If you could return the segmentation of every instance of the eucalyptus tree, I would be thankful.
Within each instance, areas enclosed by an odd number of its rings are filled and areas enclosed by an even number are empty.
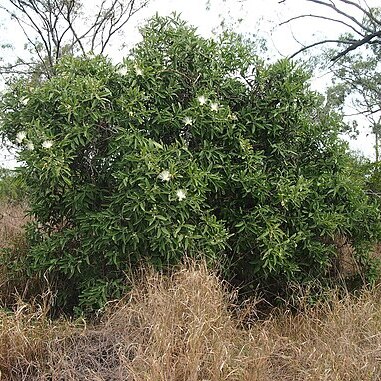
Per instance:
[[[338,24],[345,27],[348,33],[344,35],[320,40],[306,44],[291,56],[292,58],[307,50],[319,45],[332,44],[338,45],[341,47],[330,57],[331,61],[335,61],[353,51],[365,46],[371,46],[380,49],[381,41],[381,17],[379,8],[369,6],[366,1],[344,0],[304,0],[312,5],[316,5],[320,6],[322,11],[328,11],[331,13],[311,12],[296,15],[282,22],[281,25],[303,19],[320,19],[334,24]],[[284,4],[289,2],[289,0],[281,0],[278,4]]]
[[[8,18],[9,24],[24,35],[26,42],[26,54],[18,57],[14,62],[3,61],[0,67],[0,73],[18,75],[27,73],[36,77],[50,78],[54,71],[54,66],[63,55],[86,55],[90,53],[101,54],[105,53],[111,41],[120,35],[126,25],[132,19],[135,14],[148,5],[150,0],[99,0],[91,1],[91,5],[82,0],[5,0],[1,2],[0,8]]]
[[[374,137],[375,158],[376,164],[379,160],[381,100],[381,67],[379,63],[381,56],[381,12],[379,7],[371,7],[366,1],[340,0],[304,0],[311,5],[310,12],[299,14],[286,20],[280,24],[294,23],[298,20],[319,19],[330,25],[339,25],[344,28],[345,33],[328,38],[309,42],[305,44],[290,57],[297,58],[303,53],[311,53],[311,49],[319,46],[324,48],[319,54],[315,55],[314,62],[318,61],[321,67],[330,71],[332,75],[332,84],[327,93],[328,103],[334,106],[345,115],[351,118],[353,126],[368,124]],[[278,3],[287,3],[287,0],[283,0]],[[353,127],[346,130],[353,131]]]
[[[374,136],[375,162],[378,163],[380,158],[380,142],[381,102],[381,77],[380,56],[377,51],[372,49],[361,53],[352,54],[348,54],[340,58],[337,65],[332,66],[333,78],[333,83],[327,93],[329,103],[336,107],[349,117],[354,118],[365,117],[368,122]]]

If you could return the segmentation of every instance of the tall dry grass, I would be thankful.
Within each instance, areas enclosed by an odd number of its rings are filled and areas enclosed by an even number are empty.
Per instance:
[[[232,313],[234,298],[215,275],[206,269],[205,264],[190,264],[167,276],[149,273],[124,300],[109,308],[99,323],[89,326],[49,321],[42,312],[31,311],[25,307],[13,314],[0,314],[2,325],[0,331],[0,369],[4,380],[70,380],[199,381],[235,380],[251,381],[298,380],[302,381],[341,380],[381,380],[381,306],[379,289],[365,292],[360,297],[348,296],[341,299],[333,296],[331,301],[312,308],[306,308],[303,313],[278,312],[264,320],[252,322],[249,329],[236,313]]]
[[[13,310],[0,310],[0,380],[69,381],[80,380],[109,381],[129,380],[138,381],[255,381],[319,381],[323,380],[346,381],[381,380],[381,288],[377,287],[358,296],[349,295],[339,298],[335,293],[325,302],[313,307],[306,305],[301,312],[283,310],[275,311],[265,319],[248,321],[248,316],[256,316],[256,301],[237,307],[235,296],[217,276],[202,263],[189,263],[166,276],[147,270],[136,280],[134,289],[122,300],[108,307],[97,323],[73,322],[67,320],[53,321],[48,318],[52,295],[46,293],[39,298],[39,303],[16,302]],[[1,230],[8,243],[17,241],[21,226],[16,224],[15,230]]]
[[[20,234],[22,236],[23,228],[27,220],[25,213],[25,205],[21,204],[10,203],[4,200],[0,200],[0,249],[11,245],[20,238]]]
[[[35,293],[35,291],[38,287],[38,292],[44,292],[45,285],[40,284],[40,282],[30,278],[25,274],[11,274],[8,264],[22,259],[27,253],[27,245],[24,230],[25,225],[30,219],[26,214],[26,203],[7,202],[3,197],[0,201],[0,294],[0,305],[9,305],[15,303],[20,297],[25,297],[29,294]]]

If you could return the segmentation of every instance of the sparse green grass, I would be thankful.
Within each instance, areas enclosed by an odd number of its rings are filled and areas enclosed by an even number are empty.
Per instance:
[[[108,306],[96,323],[65,320],[50,320],[48,316],[53,296],[47,292],[34,303],[17,302],[12,311],[0,311],[0,380],[29,380],[78,381],[82,380],[187,381],[255,381],[293,380],[298,381],[347,380],[360,381],[381,379],[381,287],[366,291],[359,296],[348,295],[339,299],[334,293],[329,301],[313,307],[306,305],[302,312],[291,312],[286,309],[275,311],[264,319],[247,321],[249,316],[254,317],[256,312],[255,300],[237,308],[234,294],[202,263],[189,263],[165,276],[151,271],[143,271],[131,292],[122,300]],[[2,244],[11,243],[21,232],[21,224],[11,219],[8,227],[2,226]]]

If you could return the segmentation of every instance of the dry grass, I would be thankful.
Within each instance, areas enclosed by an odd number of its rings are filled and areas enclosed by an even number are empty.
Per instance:
[[[23,231],[23,227],[28,219],[25,216],[25,206],[21,204],[15,204],[6,202],[0,200],[0,248],[8,247],[18,240]]]
[[[235,380],[252,381],[297,380],[304,381],[337,380],[354,381],[379,380],[381,376],[381,312],[380,293],[378,289],[366,292],[359,297],[348,296],[340,300],[334,296],[330,302],[297,314],[286,311],[276,313],[265,320],[253,322],[249,328],[245,327],[237,316],[230,312],[234,300],[214,274],[209,272],[203,264],[194,264],[183,267],[168,278],[150,272],[124,300],[109,308],[100,323],[92,326],[80,326],[66,322],[57,323],[49,322],[43,312],[44,308],[30,312],[25,306],[12,315],[1,314],[0,349],[0,368],[4,380],[69,380],[200,381]]]
[[[57,331],[58,327],[53,325],[47,318],[46,314],[47,310],[42,308],[35,308],[30,305],[20,303],[13,312],[5,311],[0,311],[0,380],[30,380],[46,367],[46,361],[49,355],[49,346],[58,337],[63,335],[63,330],[64,324],[59,324],[59,332]]]
[[[16,277],[11,275],[7,265],[9,262],[14,263],[14,261],[21,259],[27,252],[27,246],[24,231],[24,226],[31,219],[25,215],[26,205],[7,202],[0,200],[0,255],[3,255],[0,259],[0,305],[7,305],[14,304],[20,294],[25,297],[27,294],[36,293],[35,291],[41,292],[46,286],[39,283],[42,283],[19,273]],[[3,257],[7,260],[2,261]]]
[[[348,295],[340,300],[334,293],[329,301],[318,306],[304,308],[303,312],[277,311],[264,320],[254,320],[247,324],[247,316],[255,316],[255,301],[236,309],[234,296],[213,272],[209,271],[203,263],[189,263],[167,277],[150,271],[143,272],[131,293],[115,305],[109,306],[99,322],[88,326],[84,322],[52,321],[47,317],[52,296],[48,293],[38,299],[40,304],[18,303],[12,311],[0,311],[0,380],[63,381],[93,380],[98,381],[218,381],[222,380],[237,381],[319,381],[324,380],[345,381],[375,381],[381,379],[381,287],[365,292],[358,297]],[[0,227],[3,247],[19,239],[23,218],[13,210],[10,224]]]

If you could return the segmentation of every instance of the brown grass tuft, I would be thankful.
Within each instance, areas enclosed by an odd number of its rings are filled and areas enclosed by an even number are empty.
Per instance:
[[[77,335],[66,341],[66,346],[58,356],[52,356],[53,380],[219,380],[238,380],[242,379],[238,371],[241,347],[237,347],[235,342],[237,331],[235,325],[228,312],[229,295],[216,277],[207,271],[206,266],[203,264],[190,266],[174,273],[170,278],[151,272],[144,277],[144,281],[137,285],[125,301],[121,302],[105,318],[100,328],[87,330],[86,335]]]
[[[57,330],[58,326],[54,326],[47,318],[48,308],[49,302],[45,305],[34,306],[20,301],[17,307],[12,311],[0,310],[0,380],[30,380],[46,368],[46,363],[49,353],[49,343],[53,341],[58,335]],[[45,300],[51,297],[50,295],[43,295]],[[64,325],[60,325],[60,336],[63,332],[62,328]]]

